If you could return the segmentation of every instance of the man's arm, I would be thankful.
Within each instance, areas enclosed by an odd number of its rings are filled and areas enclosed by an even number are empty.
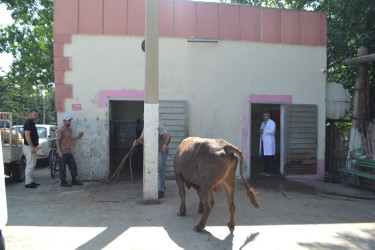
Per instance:
[[[72,141],[74,141],[82,138],[84,134],[85,133],[81,132],[80,131],[79,136],[75,137],[72,138]]]
[[[30,134],[31,133],[30,130],[26,130],[24,131],[25,135],[25,138],[27,142],[31,149],[31,153],[33,154],[36,154],[36,150],[35,147],[32,142]]]
[[[60,128],[59,130],[58,128],[56,141],[57,151],[59,158],[63,158],[63,154],[61,150],[61,146],[62,132]]]
[[[140,145],[143,144],[144,140],[144,134],[143,134],[136,140],[134,140],[133,145],[134,146]]]
[[[163,134],[162,137],[162,142],[161,142],[163,146],[162,145],[162,149],[163,153],[168,153],[168,146],[170,142],[171,138],[170,134],[167,132]]]

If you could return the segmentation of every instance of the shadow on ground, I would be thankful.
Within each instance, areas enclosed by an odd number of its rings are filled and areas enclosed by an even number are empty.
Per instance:
[[[215,205],[207,222],[207,230],[201,233],[197,233],[192,230],[199,220],[201,215],[197,213],[198,205],[198,199],[195,190],[187,190],[187,217],[179,217],[177,213],[179,208],[179,199],[177,187],[174,181],[168,181],[166,185],[167,189],[165,198],[155,205],[144,205],[142,201],[142,181],[117,181],[109,183],[101,182],[87,182],[81,187],[65,188],[59,187],[59,179],[51,179],[48,174],[49,168],[36,170],[36,180],[42,183],[41,187],[35,190],[24,189],[23,183],[17,183],[7,180],[7,190],[9,215],[8,226],[70,227],[104,227],[103,231],[90,240],[80,246],[79,249],[101,249],[135,229],[140,228],[146,232],[152,232],[153,228],[161,228],[166,235],[179,247],[186,249],[206,248],[229,249],[234,248],[234,237],[237,229],[231,230],[224,227],[229,219],[229,214],[225,192],[214,195]],[[373,214],[375,207],[373,200],[375,195],[366,191],[346,188],[340,185],[309,181],[305,182],[289,180],[278,178],[251,180],[251,184],[258,192],[258,198],[262,208],[258,211],[252,207],[246,197],[246,193],[242,182],[237,182],[235,192],[236,212],[235,217],[237,226],[303,225],[308,224],[361,223],[375,222]],[[249,227],[245,233],[244,240],[236,245],[241,249],[249,246],[259,238],[262,234],[258,229]],[[355,238],[349,233],[335,236],[351,242],[355,241],[360,246],[375,245],[374,240]],[[326,248],[335,248],[335,245],[327,245],[317,242],[309,243],[301,242],[299,246],[311,249]],[[372,231],[368,231],[372,239],[375,235]],[[150,235],[145,234],[143,240],[147,240]],[[220,226],[220,232],[215,232]]]

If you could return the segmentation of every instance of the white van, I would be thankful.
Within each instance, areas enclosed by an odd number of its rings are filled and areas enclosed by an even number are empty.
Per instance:
[[[51,152],[51,147],[50,149],[52,139],[56,139],[57,135],[57,131],[58,127],[54,125],[39,124],[35,124],[38,132],[39,138],[39,146],[37,152],[37,159],[40,160],[49,160],[49,159]],[[24,128],[23,130],[23,125],[16,125],[18,126],[13,126],[12,129],[17,131],[21,133],[23,138]]]

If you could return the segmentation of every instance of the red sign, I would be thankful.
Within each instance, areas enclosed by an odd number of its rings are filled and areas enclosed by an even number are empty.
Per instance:
[[[80,104],[72,104],[72,111],[78,111],[82,110],[82,105]]]

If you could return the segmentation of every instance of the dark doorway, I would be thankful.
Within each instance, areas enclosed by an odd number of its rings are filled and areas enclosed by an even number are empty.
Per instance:
[[[133,142],[140,134],[143,128],[143,123],[144,101],[139,101],[109,100],[109,120],[110,130],[109,128],[110,136],[109,144],[110,154],[110,177],[115,173],[124,158],[133,146]],[[128,180],[131,178],[130,171],[130,155],[131,157],[131,164],[133,177],[140,180],[143,176],[143,146],[137,146],[128,157],[119,174],[117,179],[124,179]]]
[[[251,106],[251,176],[253,177],[262,176],[265,171],[263,161],[263,156],[259,155],[260,138],[259,129],[261,124],[263,120],[263,113],[268,111],[271,115],[271,119],[276,123],[276,133],[275,135],[276,143],[275,162],[274,160],[275,168],[275,174],[280,174],[280,137],[281,119],[280,115],[281,113],[280,108],[280,104],[260,104],[252,103]]]

